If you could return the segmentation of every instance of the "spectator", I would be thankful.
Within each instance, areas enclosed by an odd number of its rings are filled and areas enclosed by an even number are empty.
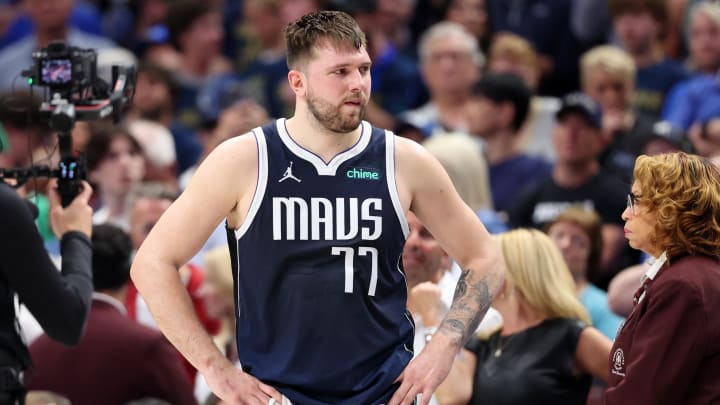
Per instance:
[[[417,0],[377,0],[376,22],[386,37],[390,40],[394,47],[404,54],[411,57],[416,56],[417,48],[416,44],[411,36],[408,27],[412,18],[414,17],[414,6]],[[350,0],[350,2],[358,2],[358,0]]]
[[[653,124],[653,120],[642,113],[636,112],[631,105],[634,92],[636,72],[635,63],[628,53],[617,47],[607,45],[603,45],[591,49],[581,57],[581,79],[583,91],[598,103],[602,112],[603,151],[600,156],[600,162],[604,170],[618,176],[629,183],[635,159],[644,144]]]
[[[0,51],[0,71],[4,72],[0,79],[0,89],[7,90],[15,87],[19,89],[24,87],[24,80],[18,80],[22,71],[33,66],[32,52],[37,49],[46,47],[51,41],[64,41],[69,45],[84,48],[107,48],[113,46],[112,42],[104,38],[82,32],[70,26],[69,21],[75,0],[26,0],[29,16],[35,26],[35,32]]]
[[[489,18],[485,0],[444,0],[439,15],[446,21],[454,22],[463,25],[467,31],[474,35],[477,39],[481,49],[486,52],[490,45]]]
[[[170,68],[181,87],[174,105],[179,118],[187,127],[198,128],[201,123],[200,115],[195,111],[197,93],[207,82],[212,77],[230,72],[232,68],[231,64],[222,54],[222,45],[225,34],[220,9],[209,2],[198,0],[178,0],[170,3],[166,24],[168,28],[170,41],[178,53],[178,65]]]
[[[606,293],[594,285],[592,281],[599,270],[599,263],[602,250],[602,224],[598,215],[594,212],[571,206],[561,213],[559,217],[548,226],[546,232],[555,243],[562,254],[575,282],[576,290],[579,298],[589,315],[593,326],[610,339],[614,339],[624,319],[610,310]],[[595,378],[588,394],[587,405],[604,404],[604,392],[607,386],[605,382]]]
[[[402,118],[422,130],[427,136],[444,131],[467,131],[467,124],[465,109],[470,98],[470,87],[480,76],[480,70],[484,62],[484,57],[479,49],[477,40],[459,24],[448,22],[441,22],[428,29],[421,39],[419,45],[421,73],[430,94],[430,101],[421,107],[403,113]]]
[[[715,75],[720,67],[720,4],[709,2],[702,2],[692,8],[691,13],[689,31],[689,57],[690,66],[694,73],[699,74],[706,74]]]
[[[103,31],[120,45],[133,51],[140,58],[145,60],[147,56],[146,51],[152,47],[165,47],[169,40],[167,28],[164,24],[169,8],[170,0],[128,0],[126,1],[113,1],[111,8],[104,13],[103,26]]]
[[[507,265],[506,279],[500,294],[494,299],[493,304],[503,317],[502,327],[488,336],[475,334],[457,358],[449,375],[436,391],[441,403],[466,404],[484,404],[490,397],[494,403],[511,404],[545,403],[550,404],[584,405],[593,376],[604,380],[608,379],[607,361],[611,345],[610,340],[588,324],[588,315],[576,296],[573,281],[560,253],[549,237],[536,230],[518,229],[497,236]]]
[[[0,93],[0,151],[0,167],[7,168],[16,168],[29,166],[32,156],[39,150],[47,150],[51,143],[51,130],[45,122],[40,118],[39,109],[41,100],[23,91]]]
[[[563,100],[563,104],[557,115],[557,123],[553,133],[553,141],[558,157],[551,174],[539,183],[521,193],[508,211],[510,223],[514,226],[543,228],[547,223],[553,220],[570,205],[579,204],[589,210],[594,210],[601,216],[603,223],[603,252],[601,262],[602,271],[597,282],[603,288],[615,272],[637,261],[636,256],[626,252],[624,247],[620,215],[623,209],[622,200],[622,182],[616,178],[601,172],[598,157],[602,143],[601,120],[597,104],[585,94],[576,93],[566,96]]]
[[[711,151],[709,156],[699,152],[701,148],[700,144],[696,144],[689,139],[682,130],[672,126],[668,121],[657,121],[653,126],[645,141],[640,154],[653,156],[665,153],[669,153],[682,151],[690,154],[694,150],[698,151],[698,154],[708,157],[714,155]],[[720,147],[716,150],[720,154]]]
[[[614,339],[623,319],[612,312],[608,306],[606,293],[591,283],[600,269],[600,257],[602,253],[602,225],[600,217],[596,213],[577,207],[569,207],[547,226],[547,233],[558,247],[563,256],[573,278],[579,298],[589,315],[593,326],[610,339]]]
[[[95,204],[97,208],[93,216],[93,222],[97,224],[108,223],[116,225],[125,230],[129,230],[129,221],[131,196],[130,191],[141,182],[144,176],[145,159],[142,148],[138,141],[123,127],[111,125],[107,123],[98,123],[92,126],[92,135],[87,147],[87,163],[88,177],[96,192]]]
[[[143,63],[138,66],[136,89],[133,101],[127,114],[127,120],[131,122],[138,119],[143,119],[157,122],[170,129],[174,141],[176,157],[178,162],[177,175],[196,163],[202,153],[202,144],[194,132],[178,120],[174,111],[173,101],[178,97],[179,91],[178,85],[171,73],[159,65],[148,63]]]
[[[667,6],[668,22],[667,29],[663,43],[664,50],[668,57],[678,60],[682,59],[685,55],[686,51],[686,40],[685,36],[686,32],[687,14],[688,9],[691,4],[697,2],[703,2],[706,0],[667,0]]]
[[[102,17],[101,10],[99,10],[93,2],[83,1],[75,1],[69,19],[69,25],[85,33],[99,36],[103,36],[101,23]],[[35,29],[33,21],[26,11],[28,6],[26,3],[18,0],[12,0],[13,3],[19,3],[21,9],[15,17],[9,22],[9,26],[0,40],[0,48],[3,48],[14,43],[18,40],[22,39],[33,33]]]
[[[663,115],[665,120],[669,122],[674,126],[684,131],[692,132],[700,130],[706,123],[717,117],[720,117],[720,85],[715,75],[698,75],[676,86],[667,103]]]
[[[292,93],[287,83],[288,68],[285,61],[285,50],[282,32],[286,22],[281,11],[283,5],[281,0],[247,0],[242,3],[245,20],[244,24],[245,46],[241,48],[237,64],[238,77],[245,89],[244,97],[252,96],[255,101],[268,110],[270,116],[277,117],[282,116],[292,109]]]
[[[712,119],[720,116],[720,87],[717,80],[717,72],[720,67],[720,48],[718,40],[720,36],[720,5],[704,2],[693,8],[690,30],[690,48],[691,60],[695,66],[695,74],[687,80],[674,87],[663,108],[663,118],[682,130],[699,131],[700,127],[704,125]]]
[[[111,225],[95,225],[92,230],[92,258],[94,294],[85,333],[76,346],[67,347],[54,342],[46,335],[39,337],[30,347],[34,368],[30,374],[28,387],[32,389],[50,390],[66,397],[75,405],[122,405],[131,400],[151,396],[164,399],[176,405],[196,404],[188,380],[172,347],[160,333],[138,324],[125,316],[125,310],[122,304],[129,279],[132,245],[129,237],[123,230]]]
[[[609,0],[609,5],[612,17],[614,29],[624,50],[633,58],[637,69],[633,105],[636,111],[646,114],[653,119],[659,118],[665,98],[673,86],[686,78],[687,74],[681,64],[666,57],[663,48],[662,40],[667,30],[668,19],[667,8],[665,0]]]
[[[494,209],[504,213],[514,201],[518,192],[538,182],[550,174],[551,164],[541,159],[530,156],[521,152],[517,136],[527,117],[530,105],[531,91],[518,76],[508,73],[486,74],[472,89],[472,100],[468,106],[468,121],[470,125],[469,132],[483,139],[486,146],[485,150],[489,167],[489,177]]]
[[[560,96],[578,89],[578,58],[587,49],[597,43],[605,41],[607,29],[607,14],[604,0],[488,0],[492,36],[502,32],[511,32],[520,36],[531,42],[539,55],[539,64],[542,80],[539,86],[539,94],[554,96]]]
[[[497,33],[492,40],[488,57],[488,72],[503,73],[514,73],[521,77],[532,92],[532,96],[528,116],[518,134],[518,142],[522,149],[531,155],[539,157],[552,163],[556,158],[550,137],[555,121],[555,115],[559,107],[559,101],[554,97],[537,95],[541,72],[539,57],[532,44],[524,38],[512,33]]]

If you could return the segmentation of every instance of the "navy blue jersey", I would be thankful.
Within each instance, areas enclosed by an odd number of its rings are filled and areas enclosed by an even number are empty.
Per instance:
[[[408,232],[408,227],[395,184],[393,135],[363,122],[361,136],[354,146],[336,156],[328,163],[294,142],[287,132],[284,118],[252,131],[258,143],[259,164],[256,190],[246,219],[239,229],[228,231],[236,284],[238,321],[237,336],[239,356],[244,370],[280,391],[296,404],[375,404],[387,402],[397,386],[392,384],[412,357],[413,325],[406,308],[407,288],[401,262],[402,251]]]

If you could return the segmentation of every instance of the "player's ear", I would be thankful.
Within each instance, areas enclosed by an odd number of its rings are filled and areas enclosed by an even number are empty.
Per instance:
[[[291,69],[288,74],[288,80],[291,88],[294,93],[298,96],[304,96],[306,91],[306,86],[307,80],[305,74],[298,70]]]

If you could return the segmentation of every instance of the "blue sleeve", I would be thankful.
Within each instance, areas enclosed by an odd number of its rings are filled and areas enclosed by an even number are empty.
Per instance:
[[[609,307],[607,300],[607,296],[605,292],[596,287],[589,285],[581,295],[581,301],[586,308],[591,318],[592,323],[595,328],[612,340],[614,340],[620,326],[625,319],[615,314]]]
[[[687,130],[692,123],[692,115],[693,109],[690,97],[690,91],[689,81],[687,80],[676,84],[666,96],[661,116],[663,120],[669,121],[675,127]]]
[[[606,310],[598,313],[596,318],[594,313],[593,316],[593,325],[599,330],[606,336],[612,340],[614,340],[620,326],[625,319],[615,314],[607,307]]]

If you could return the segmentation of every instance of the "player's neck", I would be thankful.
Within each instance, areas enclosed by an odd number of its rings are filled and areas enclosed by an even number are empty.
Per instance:
[[[302,113],[296,112],[296,115],[286,121],[286,125],[289,135],[297,144],[321,157],[325,162],[329,162],[337,154],[346,150],[353,146],[359,139],[361,134],[362,126],[360,125],[353,131],[346,133],[340,133],[331,131],[324,127],[318,122],[312,122],[304,117]]]

